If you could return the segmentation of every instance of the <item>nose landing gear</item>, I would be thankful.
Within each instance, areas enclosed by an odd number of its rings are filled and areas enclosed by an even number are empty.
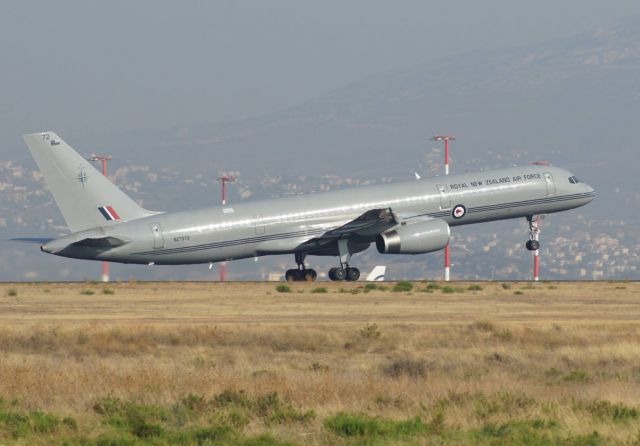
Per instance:
[[[540,247],[539,239],[540,231],[540,227],[543,216],[539,215],[540,216],[530,216],[526,218],[529,224],[529,239],[526,244],[526,248],[533,253],[533,281],[539,281],[540,263],[539,251]]]
[[[539,241],[535,240],[528,240],[525,245],[527,250],[531,251],[535,251],[539,249],[540,248],[540,244]]]
[[[540,216],[528,216],[527,219],[529,226],[529,239],[525,245],[527,250],[532,251],[536,251],[540,249],[539,235],[540,233],[539,224],[542,217]]]

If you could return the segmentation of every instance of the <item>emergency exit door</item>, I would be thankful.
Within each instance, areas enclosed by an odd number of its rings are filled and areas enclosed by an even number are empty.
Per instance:
[[[449,194],[448,187],[444,184],[437,184],[437,189],[439,194],[440,200],[440,210],[447,210],[451,209],[451,200]]]
[[[556,187],[551,173],[547,172],[546,172],[542,175],[544,175],[547,191],[547,195],[555,195],[556,193]]]
[[[150,226],[152,232],[153,238],[154,249],[157,249],[164,248],[164,238],[160,223],[151,223]]]
[[[265,226],[263,216],[260,214],[258,214],[254,216],[255,222],[255,234],[261,235],[260,234],[265,234]]]

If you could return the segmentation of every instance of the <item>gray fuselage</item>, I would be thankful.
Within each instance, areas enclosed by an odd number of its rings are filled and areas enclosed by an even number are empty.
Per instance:
[[[532,165],[408,181],[231,205],[191,211],[161,213],[111,226],[75,233],[43,246],[42,250],[69,257],[137,264],[188,264],[213,262],[274,254],[294,253],[303,250],[312,255],[338,255],[332,246],[314,250],[308,248],[308,241],[340,227],[372,209],[388,208],[408,222],[417,218],[441,219],[453,226],[559,212],[583,206],[593,200],[594,192],[588,184],[571,182],[572,174],[564,169],[541,165]],[[107,249],[82,246],[57,249],[79,240],[99,237],[114,237],[127,243]],[[373,237],[369,240],[360,240],[355,252],[364,250],[374,241]]]

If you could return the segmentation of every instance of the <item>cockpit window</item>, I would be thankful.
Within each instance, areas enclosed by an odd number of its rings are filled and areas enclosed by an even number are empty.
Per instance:
[[[580,182],[578,178],[576,176],[572,176],[567,180],[572,184],[578,184]]]

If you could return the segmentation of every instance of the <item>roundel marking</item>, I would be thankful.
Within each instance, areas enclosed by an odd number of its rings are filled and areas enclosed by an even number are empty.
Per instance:
[[[466,215],[466,208],[464,205],[460,204],[454,207],[452,211],[452,217],[456,219],[460,219]]]

